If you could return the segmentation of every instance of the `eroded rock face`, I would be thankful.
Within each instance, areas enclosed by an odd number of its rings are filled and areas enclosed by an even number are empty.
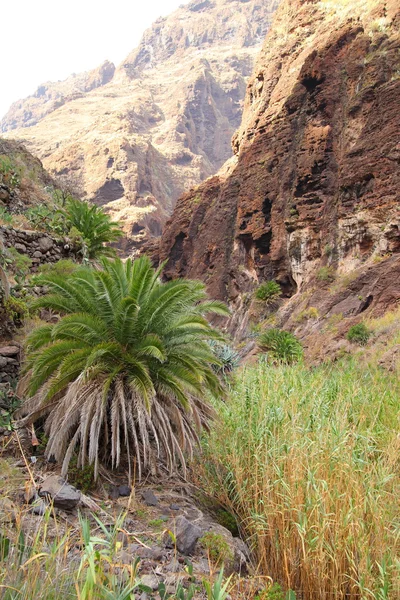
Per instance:
[[[161,260],[168,259],[166,277],[189,276],[206,280],[212,296],[230,301],[238,314],[243,307],[246,293],[263,280],[277,279],[287,297],[305,289],[321,267],[327,266],[343,274],[386,254],[397,254],[400,250],[400,223],[399,200],[400,178],[400,107],[400,12],[396,0],[362,2],[303,0],[285,0],[279,8],[248,86],[242,123],[233,139],[234,157],[218,174],[179,199],[172,218],[167,223],[159,249],[154,252]]]
[[[279,0],[225,0],[201,1],[195,0],[166,18],[160,19],[145,33],[140,44],[114,72],[112,65],[59,83],[42,85],[34,96],[15,104],[2,122],[2,129],[9,136],[25,140],[52,174],[75,176],[83,186],[88,198],[107,208],[114,218],[121,222],[126,233],[125,250],[140,244],[145,237],[158,236],[179,195],[215,172],[231,154],[231,136],[240,123],[247,81]]]

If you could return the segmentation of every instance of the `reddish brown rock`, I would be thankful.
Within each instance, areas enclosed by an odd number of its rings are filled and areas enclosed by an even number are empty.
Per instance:
[[[320,268],[327,266],[340,275],[369,264],[373,280],[376,266],[378,294],[374,293],[371,309],[379,303],[388,307],[399,299],[400,291],[395,283],[399,259],[388,262],[388,271],[382,272],[383,266],[374,264],[383,256],[400,253],[400,219],[399,206],[400,174],[400,75],[400,11],[396,0],[361,2],[324,2],[316,0],[285,0],[279,8],[248,87],[242,124],[233,140],[235,156],[218,174],[179,199],[172,218],[167,223],[158,253],[160,260],[167,260],[166,277],[189,276],[205,280],[212,296],[231,301],[238,315],[245,307],[245,293],[266,279],[275,279],[281,283],[285,296],[291,296],[310,285]],[[353,314],[360,308],[353,300],[343,298],[343,310]]]

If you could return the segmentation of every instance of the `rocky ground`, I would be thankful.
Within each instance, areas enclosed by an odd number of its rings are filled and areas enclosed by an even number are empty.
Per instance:
[[[80,529],[78,514],[85,515],[90,521],[95,532],[99,529],[93,514],[109,529],[119,522],[117,553],[113,561],[119,565],[132,565],[139,559],[139,578],[149,592],[137,594],[143,600],[152,596],[164,583],[166,592],[172,594],[180,583],[185,588],[216,575],[224,562],[224,575],[236,574],[238,587],[251,587],[255,590],[262,584],[254,576],[248,547],[238,536],[216,521],[216,516],[229,514],[197,492],[195,487],[179,482],[167,482],[153,486],[132,487],[126,482],[115,480],[111,484],[105,477],[95,490],[85,494],[59,477],[54,466],[45,464],[37,448],[31,431],[17,441],[16,434],[3,429],[0,438],[2,472],[0,476],[0,521],[12,537],[12,530],[23,531],[26,539],[33,539],[39,530],[46,525],[47,544],[65,534],[77,536]],[[80,544],[72,544],[68,554],[68,565],[79,564],[82,552]],[[236,529],[235,520],[230,516],[229,520],[231,528]],[[21,445],[35,455],[31,457],[22,450]],[[48,507],[52,510],[50,519],[45,517]]]

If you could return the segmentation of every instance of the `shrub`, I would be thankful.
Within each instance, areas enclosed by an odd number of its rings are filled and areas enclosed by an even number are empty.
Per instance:
[[[313,307],[310,307],[300,312],[296,319],[297,322],[300,322],[310,320],[315,320],[319,318],[319,313],[317,308]]]
[[[111,248],[104,245],[117,241],[123,234],[118,224],[112,221],[108,214],[100,207],[71,198],[66,203],[66,207],[64,212],[68,228],[72,233],[81,246],[81,252],[84,258],[94,259],[106,255],[114,255],[115,251]]]
[[[16,298],[10,295],[7,299],[5,299],[3,304],[6,312],[7,317],[12,321],[14,325],[18,327],[22,325],[24,320],[28,317],[29,313],[28,305],[26,301],[19,298]]]
[[[349,341],[357,343],[361,345],[366,345],[371,335],[371,332],[364,323],[361,323],[351,326],[346,336]]]
[[[0,155],[0,182],[1,182],[7,185],[12,189],[20,185],[21,177],[21,171],[19,167],[11,160],[9,156],[5,155]]]
[[[231,549],[229,545],[223,536],[219,534],[212,532],[208,532],[202,536],[199,541],[207,551],[211,562],[216,566],[221,566],[225,561],[233,559],[233,554]]]
[[[53,263],[44,263],[39,266],[38,270],[38,274],[46,274],[60,276],[68,276],[72,274],[80,266],[70,259],[63,259]],[[37,276],[35,276],[32,278],[34,282]]]
[[[69,231],[63,214],[59,207],[42,204],[40,204],[30,208],[25,212],[25,216],[28,220],[34,229],[44,230],[54,235],[64,236]]]
[[[266,302],[272,302],[276,300],[280,296],[281,292],[281,286],[275,281],[271,280],[263,283],[259,286],[255,293],[256,299]]]
[[[258,345],[261,350],[268,353],[268,356],[271,357],[274,362],[280,362],[290,364],[299,361],[303,355],[302,345],[292,333],[283,330],[275,329],[269,329],[258,337]]]
[[[223,303],[207,300],[204,284],[196,281],[178,280],[162,283],[147,256],[134,261],[102,259],[100,269],[81,267],[67,278],[59,275],[42,274],[38,282],[49,287],[49,293],[33,303],[33,307],[50,309],[61,315],[59,322],[35,328],[27,339],[26,379],[21,384],[21,396],[27,386],[29,397],[23,408],[28,415],[24,422],[30,423],[46,416],[45,432],[49,437],[45,455],[63,462],[62,473],[67,473],[70,458],[78,445],[78,467],[93,463],[96,478],[100,461],[113,468],[120,466],[122,457],[127,461],[130,474],[134,461],[138,477],[157,462],[171,474],[181,465],[185,471],[185,452],[191,457],[202,425],[207,423],[212,413],[208,404],[204,399],[207,393],[222,394],[223,389],[218,377],[212,369],[215,359],[208,343],[209,339],[221,339],[221,334],[210,326],[204,315],[217,314],[225,316],[230,313]]]
[[[334,268],[329,266],[325,266],[320,268],[317,272],[316,277],[318,281],[325,282],[333,282],[336,276]]]
[[[8,225],[12,226],[13,224],[13,220],[14,220],[13,216],[7,209],[2,206],[0,206],[0,221],[6,225]]]

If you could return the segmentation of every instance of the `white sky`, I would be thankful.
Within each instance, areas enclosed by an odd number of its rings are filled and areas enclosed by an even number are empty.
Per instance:
[[[106,59],[118,64],[136,47],[144,30],[159,17],[168,14],[190,0],[8,0],[1,0],[1,15],[0,52],[1,60],[0,118],[6,113],[12,102],[32,94],[41,83],[65,79],[70,74],[84,71],[97,67]]]

